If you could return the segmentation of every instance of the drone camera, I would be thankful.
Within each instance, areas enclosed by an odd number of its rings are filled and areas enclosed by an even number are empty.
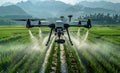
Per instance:
[[[55,42],[59,43],[57,44],[61,44],[65,43],[65,40],[63,39],[57,39]]]

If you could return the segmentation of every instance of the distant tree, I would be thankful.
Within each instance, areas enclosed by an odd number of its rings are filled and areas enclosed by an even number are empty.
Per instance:
[[[120,23],[120,15],[117,14],[113,15],[108,14],[110,13],[106,14],[100,13],[96,14],[97,13],[94,14],[86,15],[85,14],[84,19],[89,19],[90,18],[92,20],[97,20],[95,21],[101,24],[116,24]]]

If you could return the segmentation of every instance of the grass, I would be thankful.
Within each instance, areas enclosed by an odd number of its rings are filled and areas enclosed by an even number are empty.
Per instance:
[[[57,44],[53,43],[52,48],[50,51],[49,58],[48,56],[48,61],[45,67],[45,73],[49,73],[50,71],[51,66],[53,57],[55,46]]]
[[[78,68],[79,66],[80,73],[84,73],[85,71],[88,73],[88,72],[95,73],[119,73],[120,69],[120,62],[119,64],[120,58],[120,51],[119,47],[120,43],[120,27],[119,25],[117,26],[94,26],[90,29],[89,38],[88,36],[89,42],[89,47],[82,47],[82,48],[78,46],[78,48],[74,47],[75,46],[71,47],[70,45],[64,45],[67,65],[68,71],[70,73],[74,73],[74,70],[71,65],[71,58],[69,58],[69,52],[67,48],[71,48],[69,50],[71,50],[73,56],[76,61],[77,65]],[[0,26],[0,73],[14,73],[18,72],[23,73],[29,72],[30,73],[38,73],[44,61],[45,53],[46,55],[47,48],[44,48],[44,50],[42,53],[40,49],[36,51],[31,49],[31,42],[30,37],[28,33],[28,29],[24,28],[24,26],[4,26]],[[52,46],[52,47],[48,60],[49,61],[46,66],[45,73],[49,73],[51,66],[53,58],[53,54],[55,53],[54,49],[56,44],[54,43]],[[59,44],[56,50],[57,55],[56,59],[57,59],[56,73],[59,73],[60,71],[60,49]],[[31,30],[34,36],[35,35],[37,39],[39,31],[38,33],[39,28],[32,28]],[[44,36],[48,35],[48,33],[50,29],[48,28],[41,28],[42,32]],[[78,29],[79,28],[69,28],[69,30],[74,32],[74,36],[77,36],[75,35]],[[87,29],[81,28],[81,36],[82,34],[83,36]],[[95,46],[99,46],[97,47],[93,47],[93,45]]]
[[[86,42],[89,42],[85,44],[88,44],[82,47],[78,47],[80,46],[75,47],[77,50],[79,57],[80,58],[82,63],[86,70],[86,72],[97,73],[119,73],[120,68],[119,65],[120,58],[119,60],[120,53],[119,55],[120,51],[119,47],[120,43],[119,39],[120,35],[120,33],[119,26],[120,28],[119,24],[118,26],[108,26],[110,27],[106,26],[96,26],[90,29],[89,37],[87,38],[90,40]],[[83,28],[79,29],[81,30],[80,35],[84,35],[84,30],[87,30]],[[75,33],[75,29],[73,29],[74,33],[74,36],[76,36],[77,29]],[[79,44],[82,45],[82,44],[83,43]]]
[[[60,73],[61,72],[61,68],[60,55],[60,45],[59,43],[57,50],[57,64],[56,69],[56,73]]]
[[[0,73],[6,73],[4,72],[11,73],[19,72],[23,73],[28,72],[33,73],[31,72],[36,73],[38,73],[40,68],[39,66],[41,66],[43,62],[44,57],[46,50],[46,48],[43,48],[44,50],[42,53],[39,49],[38,51],[32,50],[30,46],[31,45],[30,41],[31,42],[29,34],[28,35],[28,30],[22,26],[16,26],[14,27],[10,26],[12,27],[1,26],[0,29]],[[35,36],[38,35],[35,33],[38,33],[38,29],[32,28],[34,29],[31,29]],[[45,35],[44,33],[43,36]]]
[[[90,35],[94,38],[101,39],[115,44],[120,45],[120,30],[118,29],[120,26],[116,27],[117,26],[113,27],[93,27],[90,31],[91,34]],[[91,38],[90,37],[90,39],[91,39]]]

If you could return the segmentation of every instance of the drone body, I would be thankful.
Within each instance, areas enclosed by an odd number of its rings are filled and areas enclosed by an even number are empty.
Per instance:
[[[65,43],[65,39],[62,39],[62,37],[64,34],[64,32],[67,32],[69,40],[72,46],[73,44],[71,40],[68,28],[71,27],[80,27],[91,28],[91,21],[89,18],[86,25],[82,25],[81,22],[83,22],[79,20],[77,21],[71,22],[72,15],[67,16],[69,17],[69,22],[65,22],[64,20],[64,16],[61,16],[59,20],[57,20],[53,23],[48,23],[48,25],[46,25],[42,24],[42,20],[45,20],[43,19],[17,19],[20,21],[26,21],[26,28],[39,27],[49,27],[51,29],[50,32],[48,40],[46,44],[46,47],[48,45],[53,31],[54,33],[58,38],[57,39],[57,40],[54,41],[58,43],[58,44],[62,44]],[[38,24],[39,25],[31,25],[31,21],[39,21]],[[72,24],[75,23],[75,25]]]

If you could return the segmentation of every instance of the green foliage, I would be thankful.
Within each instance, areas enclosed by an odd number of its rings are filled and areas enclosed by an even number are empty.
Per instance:
[[[120,22],[120,15],[116,14],[111,16],[109,13],[105,15],[106,14],[101,13],[97,13],[99,14],[95,14],[87,15],[83,18],[88,19],[88,18],[94,21],[93,22],[93,23],[100,24],[119,24]],[[80,18],[81,18],[81,17],[80,16]]]
[[[10,25],[15,24],[15,22],[9,19],[2,17],[0,17],[0,25]]]
[[[110,27],[93,27],[90,31],[92,34],[89,35],[93,35],[94,38],[97,38],[102,39],[109,42],[120,45],[120,40],[119,42],[120,38],[120,32],[119,28],[120,26],[113,26],[115,27],[112,26]],[[116,28],[117,28],[117,29],[116,30]],[[90,37],[89,36],[89,38],[90,38]]]
[[[59,43],[57,50],[57,62],[56,73],[60,73],[61,68],[60,55],[60,45]]]
[[[72,53],[77,65],[75,66],[78,66],[81,73],[84,73],[85,71],[95,73],[119,73],[120,67],[120,62],[119,64],[120,58],[120,53],[119,55],[120,48],[119,50],[120,40],[120,33],[119,29],[120,26],[104,27],[100,26],[98,27],[94,27],[90,29],[89,38],[91,43],[91,41],[91,40],[95,42],[92,42],[92,43],[96,43],[96,39],[98,40],[102,40],[110,42],[116,44],[114,45],[118,44],[117,46],[113,46],[116,48],[111,48],[109,47],[108,53],[104,52],[104,50],[102,50],[102,47],[100,50],[96,49],[97,50],[90,48],[86,48],[76,49],[76,47],[70,47],[68,43],[67,46],[65,43],[64,48],[66,58],[68,73],[75,73],[73,67],[72,69],[71,62],[70,53]],[[43,51],[45,52],[41,52],[41,50],[36,50],[38,51],[33,50],[29,47],[31,47],[28,31],[28,30],[22,26],[7,27],[1,26],[0,29],[0,73],[14,73],[18,72],[23,73],[29,72],[27,73],[38,73],[42,64],[44,61],[45,54],[47,50],[47,48]],[[57,45],[57,48],[55,42],[53,44],[50,53],[49,57],[48,58],[48,62],[46,66],[45,67],[45,73],[49,73],[53,59],[53,55],[55,52],[55,50],[53,49],[58,48],[56,50],[57,60],[56,73],[60,73],[60,45]],[[38,33],[38,29],[34,28],[31,29],[31,30],[34,35],[37,35]],[[41,28],[43,32],[44,33],[48,33],[49,29],[47,28]],[[78,28],[70,28],[70,30],[76,32]],[[83,28],[81,29],[82,33],[80,34],[84,33],[84,30],[87,30]]]
[[[22,73],[26,72],[33,73],[31,72],[36,73],[38,73],[41,65],[42,65],[45,55],[45,54],[47,50],[46,48],[42,48],[45,50],[41,52],[41,50],[36,50],[38,51],[31,49],[30,45],[34,45],[30,43],[30,38],[28,37],[30,37],[28,33],[28,31],[25,27],[21,26],[0,26],[0,73],[14,73],[18,72]],[[38,33],[38,30],[32,29],[33,34],[34,33]],[[43,35],[44,37],[44,34]]]
[[[50,53],[48,59],[47,65],[45,67],[45,73],[49,73],[50,71],[51,66],[53,57],[55,47],[55,43],[54,42],[51,48]]]

